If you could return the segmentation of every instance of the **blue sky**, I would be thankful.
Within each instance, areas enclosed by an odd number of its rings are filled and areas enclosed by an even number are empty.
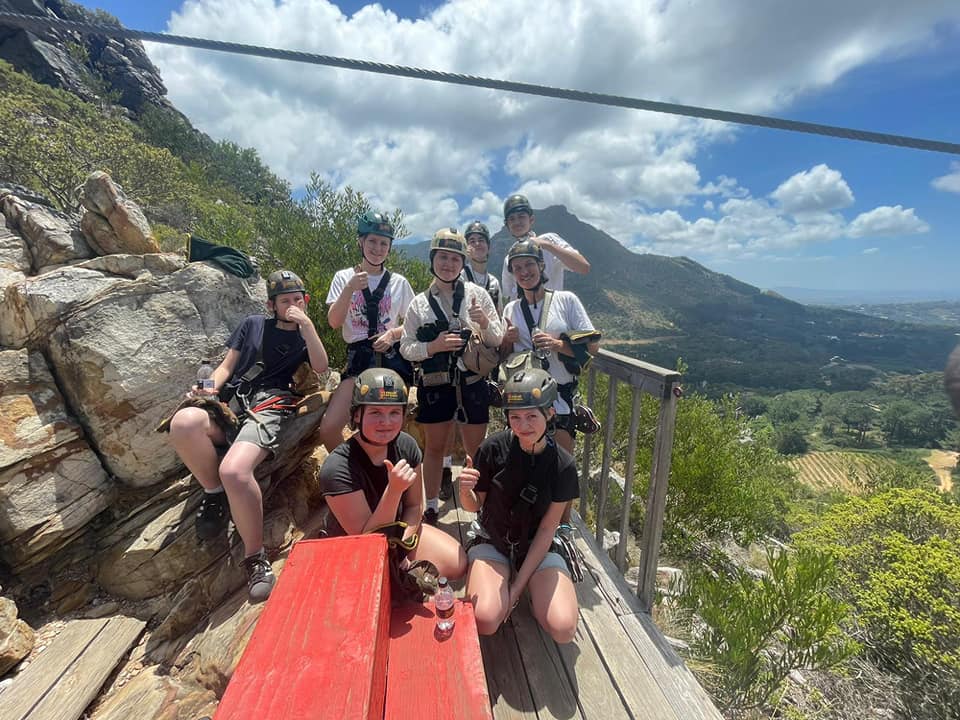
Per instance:
[[[774,131],[728,126],[431,84],[148,45],[178,108],[210,135],[254,147],[273,168],[297,185],[314,170],[335,184],[350,184],[386,207],[401,206],[415,235],[477,216],[498,226],[497,209],[504,196],[522,187],[536,206],[559,203],[636,250],[691,257],[711,268],[763,287],[914,291],[934,297],[960,297],[954,269],[960,265],[960,157]],[[188,2],[83,2],[112,12],[128,27],[231,40],[693,104],[960,142],[960,4],[930,0],[909,5],[885,0],[812,1],[798,11],[787,1],[762,4],[597,0],[592,4],[517,0],[511,13],[483,0],[419,3],[329,3],[325,0],[192,0]],[[554,39],[557,26],[566,27],[563,44]]]

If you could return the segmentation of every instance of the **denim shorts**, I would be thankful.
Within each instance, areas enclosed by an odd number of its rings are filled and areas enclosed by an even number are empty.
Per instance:
[[[475,544],[467,550],[468,561],[472,562],[479,559],[502,564],[509,567],[509,560],[506,555],[498,551],[493,544],[486,542]],[[556,568],[569,577],[570,573],[565,560],[559,553],[548,551],[535,572],[550,568]]]

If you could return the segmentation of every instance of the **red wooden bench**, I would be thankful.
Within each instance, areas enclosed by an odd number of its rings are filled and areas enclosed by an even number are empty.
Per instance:
[[[319,540],[302,541],[293,548],[216,712],[214,720],[378,720],[382,718],[492,720],[472,605],[457,602],[454,629],[447,637],[435,636],[435,616],[432,604],[401,607],[391,611],[386,542],[380,534]]]
[[[436,635],[436,619],[432,604],[408,606],[394,609],[391,617],[385,720],[452,720],[493,720],[472,605],[457,600],[455,607],[455,627],[448,636]]]
[[[386,568],[387,546],[382,535],[303,541],[294,546],[215,714],[215,720],[314,720],[325,718],[351,720],[378,720],[382,717],[385,691],[390,607],[389,583]]]

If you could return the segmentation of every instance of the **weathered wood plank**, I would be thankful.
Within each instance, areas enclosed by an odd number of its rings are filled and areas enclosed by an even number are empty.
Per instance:
[[[617,615],[637,613],[641,611],[639,600],[634,591],[626,581],[606,552],[599,550],[581,517],[576,513],[572,513],[571,521],[577,530],[574,542],[581,551],[599,589]]]
[[[676,715],[654,678],[648,670],[636,648],[624,631],[615,612],[602,596],[595,583],[592,574],[586,572],[582,583],[577,584],[577,594],[581,609],[581,618],[605,663],[616,686],[633,715],[648,720],[686,720]]]
[[[585,624],[581,622],[578,626],[576,635],[573,642],[557,646],[571,682],[583,717],[587,720],[633,720],[613,682],[586,628]]]
[[[569,718],[583,718],[577,700],[555,642],[541,630],[532,614],[529,603],[525,597],[511,615],[510,620],[514,628],[527,680],[539,720],[565,720]]]
[[[39,654],[28,667],[16,676],[11,686],[0,695],[0,718],[7,720],[22,720],[30,715],[33,709],[55,685],[108,622],[107,617],[97,619],[80,619],[69,622],[43,653]]]
[[[537,720],[537,715],[526,679],[525,672],[518,648],[513,626],[508,621],[494,636],[480,636],[481,652],[488,685],[488,691],[495,720]]]
[[[642,658],[647,669],[651,673],[678,717],[691,720],[722,720],[722,715],[716,707],[706,690],[701,686],[693,674],[669,645],[649,616],[644,613],[620,616],[620,621]]]
[[[75,636],[66,639],[63,645],[63,654],[73,658],[56,678],[54,683],[48,684],[42,695],[23,713],[21,707],[20,714],[8,713],[3,702],[7,693],[0,697],[0,716],[8,720],[28,719],[33,720],[77,720],[95,697],[118,663],[141,635],[146,623],[136,618],[116,617],[98,621],[78,630]],[[60,643],[55,642],[44,653],[61,654]],[[62,667],[62,661],[50,664]],[[90,629],[96,630],[90,636]]]

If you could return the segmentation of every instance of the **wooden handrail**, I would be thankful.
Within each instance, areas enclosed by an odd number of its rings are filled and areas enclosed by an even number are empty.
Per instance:
[[[631,387],[632,400],[625,474],[620,512],[620,537],[616,552],[616,563],[622,573],[625,569],[626,550],[638,438],[642,394],[646,393],[661,401],[652,458],[651,475],[645,511],[637,592],[643,610],[649,614],[654,602],[656,577],[670,469],[672,446],[681,378],[681,373],[601,349],[587,370],[587,405],[595,407],[597,378],[601,372],[608,376],[607,408],[603,432],[603,449],[600,473],[596,491],[597,502],[595,537],[602,548],[604,524],[608,501],[616,416],[618,387],[621,382]],[[590,502],[590,483],[594,438],[588,435],[584,441],[582,458],[580,516],[587,517],[586,510]]]

